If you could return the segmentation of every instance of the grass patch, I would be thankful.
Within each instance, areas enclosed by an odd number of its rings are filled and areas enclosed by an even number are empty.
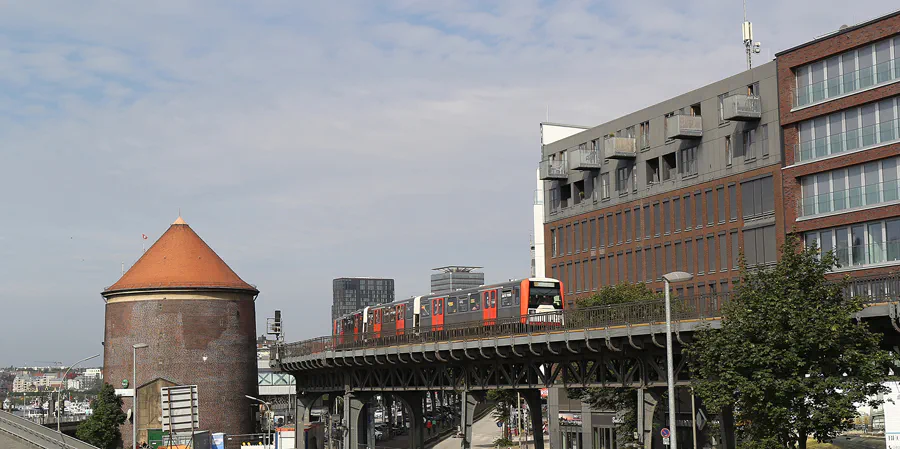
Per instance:
[[[831,443],[821,443],[813,439],[807,439],[807,449],[839,449],[839,447]]]

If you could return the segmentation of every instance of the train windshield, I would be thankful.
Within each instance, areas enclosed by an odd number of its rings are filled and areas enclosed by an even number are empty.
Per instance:
[[[558,283],[540,282],[532,282],[529,291],[528,309],[535,309],[541,306],[550,306],[556,309],[562,309],[562,300]]]

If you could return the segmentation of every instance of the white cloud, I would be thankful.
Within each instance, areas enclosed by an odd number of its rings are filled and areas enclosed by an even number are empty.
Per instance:
[[[425,291],[430,267],[454,263],[485,265],[488,280],[527,275],[533,174],[539,154],[538,125],[550,104],[554,121],[594,125],[742,70],[745,62],[737,32],[741,18],[739,6],[712,1],[590,3],[416,1],[311,3],[282,1],[226,2],[208,1],[127,2],[5,2],[0,10],[0,167],[11,167],[0,180],[3,242],[0,250],[16,255],[0,260],[3,303],[13,303],[6,316],[38,316],[52,327],[79,317],[65,346],[47,346],[40,336],[15,348],[0,347],[0,359],[26,360],[29,352],[69,354],[102,337],[102,312],[97,294],[139,253],[140,233],[158,237],[181,207],[189,223],[248,281],[260,286],[259,317],[283,308],[292,339],[327,332],[332,277],[349,274],[395,276],[401,296]],[[755,2],[751,14],[758,39],[769,49],[784,49],[836,28],[846,20],[857,21],[885,13],[883,2],[859,1],[850,10],[820,2]],[[85,239],[85,247],[64,247],[50,237],[68,234]],[[40,284],[54,289],[33,289],[26,301],[15,301],[18,292]],[[28,320],[14,320],[9,332],[31,330]]]

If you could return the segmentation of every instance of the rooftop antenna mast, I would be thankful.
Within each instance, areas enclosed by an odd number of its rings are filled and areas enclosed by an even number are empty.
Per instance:
[[[747,21],[746,10],[746,0],[743,0],[743,11],[744,19],[742,26],[743,41],[746,49],[747,61],[748,70],[752,69],[752,54],[754,53],[758,54],[760,51],[761,42],[753,42],[752,29],[752,22]]]

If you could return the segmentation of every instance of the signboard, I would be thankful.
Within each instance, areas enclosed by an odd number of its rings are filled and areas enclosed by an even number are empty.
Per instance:
[[[886,449],[900,449],[900,384],[897,382],[887,382],[886,385],[890,391],[884,395],[884,402],[882,406],[884,411],[884,431],[885,435]]]
[[[134,390],[132,389],[115,389],[115,393],[117,396],[124,397],[133,397],[134,395]]]
[[[696,425],[697,429],[702,431],[707,423],[707,419],[702,409],[697,411],[695,418]]]
[[[665,446],[669,446],[670,444],[670,438],[668,437],[663,437],[663,443]]]
[[[661,436],[664,438],[668,438],[670,435],[670,430],[667,428],[662,428],[660,432]]]
[[[182,386],[162,387],[161,392],[162,430],[165,432],[181,433],[182,432],[189,433],[199,429],[199,406],[197,389],[197,385],[186,385]]]

